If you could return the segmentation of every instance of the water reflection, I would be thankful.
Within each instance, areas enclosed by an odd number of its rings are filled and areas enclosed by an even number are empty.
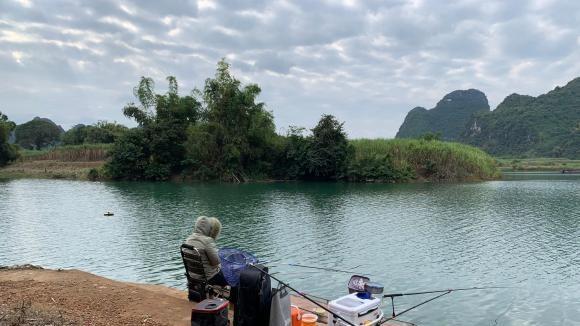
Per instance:
[[[388,291],[404,291],[482,285],[516,285],[515,289],[454,294],[438,302],[409,314],[408,318],[423,325],[463,325],[465,320],[474,325],[580,324],[579,301],[580,227],[579,178],[558,175],[554,178],[518,175],[510,180],[479,183],[449,184],[414,184],[402,185],[325,183],[209,184],[102,183],[42,180],[0,181],[0,264],[35,263],[50,267],[79,268],[116,279],[163,284],[183,288],[185,280],[177,247],[192,230],[196,216],[202,215],[218,216],[225,226],[219,246],[243,248],[270,262],[279,275],[298,287],[331,298],[344,293],[349,274],[325,273],[293,268],[283,264],[290,262],[345,269],[354,268],[361,272],[373,274],[375,279],[384,283]],[[410,298],[398,300],[398,310],[411,306],[422,298]],[[105,211],[115,211],[115,217],[103,217]]]

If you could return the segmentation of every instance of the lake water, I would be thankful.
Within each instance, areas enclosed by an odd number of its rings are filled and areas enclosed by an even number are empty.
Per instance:
[[[473,183],[386,185],[380,184],[305,183],[245,184],[103,183],[51,180],[0,180],[0,265],[31,263],[53,268],[76,268],[119,280],[153,283],[186,288],[178,247],[190,232],[198,215],[218,216],[225,227],[217,244],[223,247],[239,247],[254,253],[262,260],[268,261],[277,275],[301,290],[332,299],[344,294],[349,275],[287,266],[292,263],[352,270],[373,275],[372,279],[385,285],[386,292],[401,292],[479,286],[510,286],[514,288],[453,293],[410,312],[402,318],[423,325],[580,325],[580,176],[549,174],[513,174],[500,181]],[[430,297],[402,297],[395,301],[398,312]],[[114,211],[115,217],[102,216],[105,211]]]

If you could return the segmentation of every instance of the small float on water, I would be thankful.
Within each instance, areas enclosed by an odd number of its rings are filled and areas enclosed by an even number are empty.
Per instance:
[[[109,211],[108,210],[105,214],[104,212],[104,216],[114,216],[114,213]]]
[[[564,169],[560,171],[562,172],[560,173],[565,174],[580,174],[580,169]]]

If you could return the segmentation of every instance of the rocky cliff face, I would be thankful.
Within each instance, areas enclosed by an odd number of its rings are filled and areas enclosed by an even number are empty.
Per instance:
[[[398,132],[396,138],[410,138],[419,137],[427,133],[441,133],[443,140],[458,140],[464,131],[473,114],[480,112],[489,112],[490,108],[486,97],[484,93],[475,89],[457,90],[446,95],[443,99],[439,101],[435,107],[429,110],[422,107],[416,107],[409,112]]]
[[[542,156],[580,158],[580,78],[576,78],[563,87],[557,87],[546,94],[535,97],[516,94],[508,95],[495,111],[474,114],[468,123],[460,139],[463,142],[480,147],[492,154],[511,156]]]

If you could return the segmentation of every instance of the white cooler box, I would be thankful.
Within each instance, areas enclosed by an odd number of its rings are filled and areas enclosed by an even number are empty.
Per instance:
[[[376,325],[383,317],[383,313],[381,309],[381,300],[377,298],[365,299],[358,298],[356,292],[329,302],[328,307],[331,311],[352,323],[355,325],[370,325],[368,326]],[[333,316],[329,313],[327,326],[345,326],[348,325],[338,318]]]

